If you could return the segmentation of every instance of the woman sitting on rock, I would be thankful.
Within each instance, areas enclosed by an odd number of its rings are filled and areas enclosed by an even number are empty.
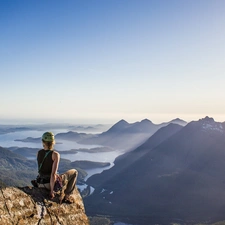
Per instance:
[[[43,149],[39,150],[37,155],[37,159],[39,171],[38,170],[39,174],[37,181],[37,185],[41,188],[42,187],[46,188],[51,191],[50,192],[50,197],[51,199],[55,197],[54,190],[55,185],[57,180],[61,183],[63,187],[62,200],[66,202],[70,203],[74,202],[73,198],[71,198],[71,194],[72,195],[75,188],[76,181],[78,174],[77,170],[73,169],[67,171],[66,173],[62,174],[57,174],[58,167],[60,159],[60,154],[54,150],[53,151],[55,142],[54,134],[51,132],[46,132],[42,135],[42,139]]]

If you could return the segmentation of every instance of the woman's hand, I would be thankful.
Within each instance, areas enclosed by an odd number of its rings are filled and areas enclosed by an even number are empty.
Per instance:
[[[53,199],[55,196],[54,191],[50,191],[50,199]]]

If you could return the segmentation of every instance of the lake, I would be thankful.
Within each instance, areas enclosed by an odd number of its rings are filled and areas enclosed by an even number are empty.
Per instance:
[[[94,153],[82,152],[80,151],[74,154],[65,154],[61,153],[61,158],[63,158],[67,159],[71,161],[81,160],[85,160],[97,162],[110,162],[110,167],[91,169],[93,170],[87,170],[88,175],[86,179],[94,174],[99,173],[101,173],[103,170],[108,169],[114,165],[113,163],[116,157],[120,155],[122,150],[118,151],[114,150],[116,151],[106,152],[98,152]],[[26,142],[14,141],[17,139],[24,139],[28,137],[37,138],[41,137],[43,133],[43,131],[33,130],[31,131],[18,131],[0,135],[0,146],[7,148],[9,147],[13,147],[18,146],[16,147],[42,148],[42,142],[38,143]],[[63,151],[67,150],[83,148],[90,149],[90,148],[99,147],[95,145],[82,145],[72,141],[60,140],[60,144],[57,144],[57,139],[56,141],[55,150]],[[55,130],[51,130],[55,135],[59,133],[65,133],[69,131],[68,129],[53,129]]]

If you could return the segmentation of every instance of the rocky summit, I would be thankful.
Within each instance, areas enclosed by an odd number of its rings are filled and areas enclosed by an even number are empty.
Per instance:
[[[14,187],[8,187],[0,189],[0,224],[9,225],[70,225],[89,225],[89,221],[87,215],[86,217],[83,201],[78,191],[76,190],[73,196],[75,203],[70,204],[64,203],[60,204],[59,195],[57,195],[52,201],[48,197],[48,192],[44,189],[36,188],[27,186],[27,187],[18,188]]]

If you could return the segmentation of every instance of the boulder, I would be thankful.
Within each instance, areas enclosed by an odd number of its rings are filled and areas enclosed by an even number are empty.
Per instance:
[[[74,198],[75,202],[71,204],[65,203],[60,204],[59,197],[61,196],[57,193],[56,196],[52,201],[48,196],[49,192],[45,189],[38,188],[32,187],[26,186],[28,187],[17,188],[19,187],[8,187],[0,189],[0,224],[9,225],[74,225],[89,225],[89,221],[87,216],[85,212],[83,201],[77,189],[75,191],[72,197]]]

